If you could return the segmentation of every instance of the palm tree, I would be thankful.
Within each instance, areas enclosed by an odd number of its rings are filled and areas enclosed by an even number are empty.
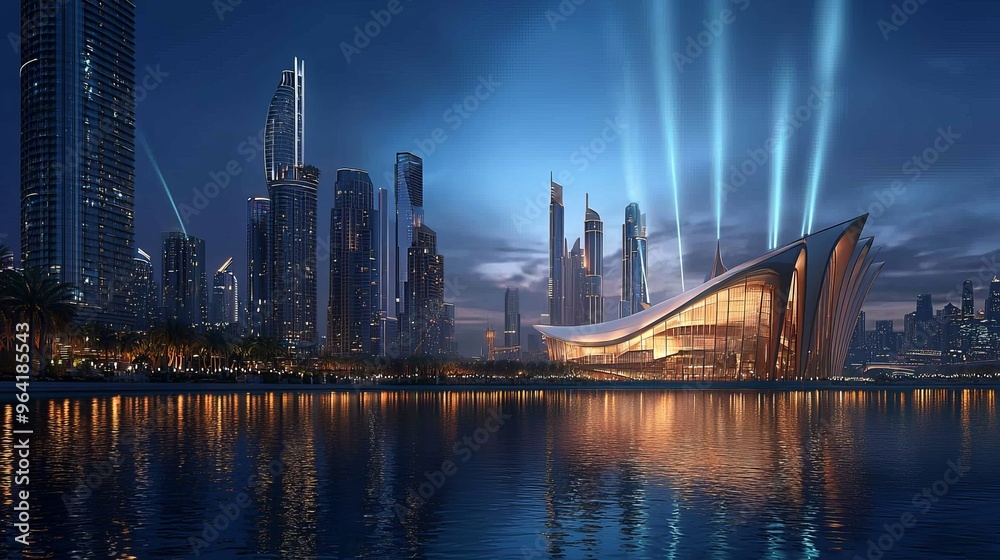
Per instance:
[[[0,271],[0,305],[8,319],[12,319],[18,323],[28,323],[32,337],[32,344],[35,350],[34,355],[39,358],[38,375],[44,375],[49,349],[49,337],[58,329],[63,328],[76,317],[76,308],[74,304],[74,286],[50,277],[38,268],[30,268],[20,272],[10,270]]]
[[[196,339],[195,334],[191,328],[173,319],[169,319],[164,323],[158,325],[152,329],[152,335],[159,345],[167,362],[167,366],[176,370],[183,369],[185,356],[192,348]]]
[[[221,367],[217,362],[224,359],[227,364],[229,357],[233,350],[233,345],[228,334],[221,330],[210,330],[205,335],[202,342],[203,351],[209,357],[210,361],[209,368],[217,372]]]

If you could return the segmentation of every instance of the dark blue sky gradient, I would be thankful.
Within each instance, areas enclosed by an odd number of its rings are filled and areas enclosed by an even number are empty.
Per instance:
[[[387,187],[395,151],[411,150],[441,127],[448,138],[425,158],[425,213],[446,259],[447,298],[457,304],[460,351],[478,354],[487,317],[502,328],[503,286],[519,286],[526,331],[544,308],[547,271],[547,186],[550,172],[573,174],[565,192],[569,243],[582,234],[584,193],[605,220],[605,297],[617,301],[620,281],[620,235],[625,205],[636,200],[648,215],[653,303],[680,292],[673,207],[661,128],[668,118],[677,126],[687,287],[704,277],[713,257],[715,230],[710,177],[712,146],[710,70],[711,47],[680,71],[655,65],[653,1],[588,0],[553,28],[545,12],[559,10],[559,1],[403,2],[403,10],[348,64],[339,43],[354,41],[353,26],[364,26],[388,1],[244,1],[220,20],[210,0],[140,1],[137,11],[138,78],[143,80],[148,65],[170,74],[137,105],[138,127],[147,138],[177,202],[193,205],[194,192],[235,159],[241,170],[224,190],[186,224],[189,233],[206,238],[210,269],[233,255],[239,270],[245,270],[245,199],[266,194],[260,152],[244,142],[258,135],[280,75],[296,55],[307,62],[306,159],[323,171],[319,204],[319,239],[327,239],[336,168],[355,167],[369,170],[378,187]],[[842,62],[834,91],[830,150],[816,208],[816,229],[856,216],[875,205],[894,181],[903,180],[907,189],[869,223],[887,265],[867,305],[869,319],[901,319],[919,292],[932,292],[939,308],[959,283],[990,263],[984,278],[1000,270],[998,149],[1000,70],[1000,2],[929,0],[885,41],[877,20],[891,18],[893,1],[850,0]],[[777,62],[785,58],[795,70],[794,107],[804,103],[815,80],[817,26],[813,2],[744,0],[733,3],[737,20],[724,27],[727,50],[727,171],[771,137]],[[766,164],[726,201],[722,231],[724,259],[732,266],[767,250],[770,166]],[[19,56],[8,46],[0,49],[7,79],[0,83],[1,154],[0,234],[9,245],[18,246]],[[153,254],[158,275],[161,232],[179,227],[163,189],[141,149],[137,155],[136,237],[138,246]],[[781,243],[798,237],[817,123],[814,115],[791,138]],[[703,29],[702,20],[718,16],[700,2],[684,1],[669,36],[667,60]],[[941,127],[962,136],[917,181],[903,171],[903,165],[932,145]],[[624,124],[623,132],[584,170],[579,149],[601,135],[608,119]],[[498,84],[486,100],[458,122],[448,110],[475,92],[481,78]],[[660,111],[656,72],[670,72],[680,88],[672,116]],[[320,324],[325,330],[328,260],[320,243]],[[0,19],[15,34],[19,25],[18,2],[3,2]],[[977,308],[986,293],[977,290]]]

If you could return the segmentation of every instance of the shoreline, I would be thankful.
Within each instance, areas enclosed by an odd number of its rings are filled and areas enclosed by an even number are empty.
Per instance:
[[[430,385],[292,384],[236,383],[151,383],[30,381],[28,392],[32,399],[53,398],[79,398],[88,397],[242,393],[356,393],[364,392],[418,391],[515,391],[519,390],[582,391],[752,391],[796,392],[809,391],[867,390],[872,391],[905,391],[927,389],[965,390],[969,389],[1000,390],[1000,382],[974,383],[877,383],[820,381],[814,382],[728,382],[706,383],[672,382],[560,384],[474,384]],[[0,403],[15,402],[15,381],[6,381],[0,396]]]

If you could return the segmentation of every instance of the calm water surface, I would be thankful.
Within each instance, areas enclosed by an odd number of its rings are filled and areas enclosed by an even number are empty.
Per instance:
[[[994,390],[820,391],[816,392],[549,390],[417,391],[109,397],[35,400],[35,434],[31,480],[35,553],[24,558],[597,558],[874,558],[1000,558],[1000,427]],[[0,453],[0,483],[7,520],[12,509],[11,436],[5,432]],[[10,551],[12,536],[7,522],[4,539]],[[4,406],[4,423],[11,425],[11,408]]]

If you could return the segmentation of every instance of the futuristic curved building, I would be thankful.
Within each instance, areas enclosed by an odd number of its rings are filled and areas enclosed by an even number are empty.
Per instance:
[[[631,316],[602,324],[571,327],[536,326],[546,340],[550,359],[572,363],[599,376],[646,380],[714,381],[753,380],[789,380],[822,379],[841,373],[855,324],[864,301],[883,264],[873,262],[878,251],[872,249],[873,238],[861,238],[867,215],[807,236],[739,266],[724,271],[718,259],[715,272],[720,272],[702,285]]]

